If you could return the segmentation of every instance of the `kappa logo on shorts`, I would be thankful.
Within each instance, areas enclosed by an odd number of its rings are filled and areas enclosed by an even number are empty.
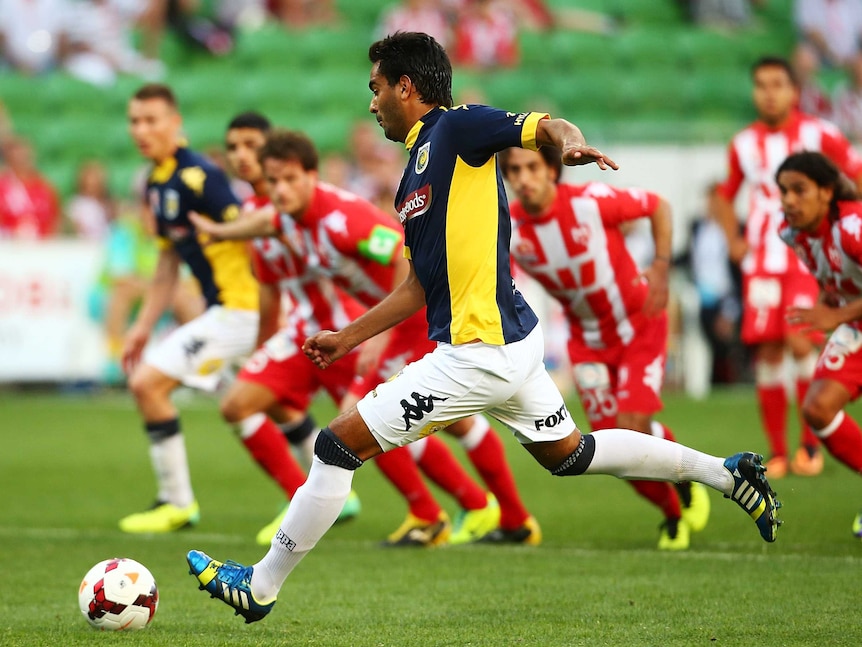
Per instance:
[[[188,343],[183,346],[183,349],[187,358],[191,358],[199,352],[203,348],[206,343],[205,340],[192,338]]]
[[[564,403],[561,408],[544,419],[534,420],[534,424],[538,432],[542,427],[551,428],[556,426],[568,418],[569,414]]]
[[[404,411],[403,419],[405,424],[405,430],[409,431],[412,426],[411,421],[420,421],[424,418],[425,414],[431,413],[434,409],[434,401],[446,401],[448,398],[437,397],[430,394],[427,396],[423,396],[414,391],[411,395],[415,404],[411,404],[406,399],[402,399],[400,403]]]

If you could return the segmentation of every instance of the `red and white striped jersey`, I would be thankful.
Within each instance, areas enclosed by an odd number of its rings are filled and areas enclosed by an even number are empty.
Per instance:
[[[828,301],[839,306],[858,299],[862,296],[862,202],[848,202],[838,202],[839,209],[838,217],[834,219],[826,218],[817,231],[812,233],[796,230],[783,223],[779,231],[780,238],[794,249],[799,258],[812,273],[817,280]],[[862,321],[856,321],[849,324],[862,331]]]
[[[510,249],[515,262],[542,285],[563,307],[571,328],[572,340],[581,340],[587,348],[611,348],[631,343],[644,317],[642,312],[648,288],[627,248],[619,225],[626,221],[649,216],[658,208],[659,198],[656,194],[638,189],[618,189],[598,182],[582,186],[559,184],[555,200],[546,212],[538,216],[530,216],[519,202],[513,202],[510,207],[513,220],[513,229]]]
[[[299,224],[288,214],[275,215],[276,228],[285,235],[288,241],[294,240],[310,270],[320,276],[328,278],[366,307],[373,307],[392,291],[395,272],[395,259],[403,253],[404,239],[403,232],[395,219],[359,196],[331,185],[321,182],[316,185],[314,195]],[[424,308],[416,316],[418,329],[423,329],[427,335]]]
[[[778,230],[783,221],[779,190],[774,177],[779,166],[790,154],[804,150],[822,152],[854,181],[862,174],[862,160],[836,126],[819,118],[795,111],[785,124],[773,129],[760,121],[755,122],[734,136],[729,149],[729,168],[728,177],[718,190],[731,203],[744,183],[749,191],[749,204],[746,222],[746,237],[750,249],[742,264],[742,271],[747,274],[780,274],[800,267],[792,252],[778,237]]]
[[[311,271],[303,258],[302,237],[295,227],[283,232],[282,237],[288,244],[274,237],[263,237],[252,240],[252,262],[256,276],[262,284],[277,285],[281,293],[283,310],[286,317],[285,326],[294,330],[301,339],[325,329],[338,330],[360,315],[365,309],[335,286],[331,280]],[[274,216],[277,212],[266,197],[253,196],[244,202],[243,211],[247,213],[262,210],[271,210]]]

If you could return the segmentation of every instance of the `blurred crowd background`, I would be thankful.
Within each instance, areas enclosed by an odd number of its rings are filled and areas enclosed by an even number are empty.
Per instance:
[[[362,195],[390,211],[405,155],[399,146],[386,142],[366,110],[369,102],[367,48],[373,40],[396,30],[428,31],[447,47],[455,64],[456,103],[486,103],[514,111],[541,109],[579,124],[589,140],[614,156],[629,171],[603,180],[660,191],[672,201],[675,218],[676,285],[668,383],[703,394],[710,384],[751,381],[748,354],[738,341],[739,281],[727,258],[722,232],[711,216],[715,183],[724,177],[724,152],[731,136],[753,119],[749,67],[761,54],[791,58],[801,86],[801,109],[834,121],[854,142],[862,141],[862,0],[321,0],[0,0],[0,384],[73,381],[112,385],[124,383],[116,359],[126,327],[154,266],[155,248],[140,199],[147,168],[128,139],[125,109],[128,98],[145,80],[165,81],[176,90],[190,143],[222,164],[222,134],[229,119],[241,110],[260,110],[276,124],[305,131],[323,152],[322,178]],[[551,366],[565,358],[562,318],[545,303]],[[630,241],[646,263],[651,252],[636,227]],[[191,282],[177,300],[179,310],[195,296]],[[57,321],[82,319],[58,338]],[[238,196],[248,195],[248,188],[237,182]]]

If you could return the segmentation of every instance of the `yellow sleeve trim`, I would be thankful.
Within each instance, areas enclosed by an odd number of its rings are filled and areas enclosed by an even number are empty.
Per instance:
[[[161,237],[157,237],[156,242],[158,250],[163,251],[172,249],[173,245],[171,241],[167,238]]]
[[[541,120],[549,117],[549,113],[539,113],[533,112],[528,114],[523,124],[521,136],[521,146],[526,149],[533,150],[537,150],[536,138],[538,125]]]
[[[405,245],[404,244],[403,251],[403,257],[408,260],[412,260],[411,251],[410,253],[410,248]]]

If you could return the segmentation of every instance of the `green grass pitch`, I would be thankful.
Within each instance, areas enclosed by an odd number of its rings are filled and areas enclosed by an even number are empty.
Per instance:
[[[190,548],[249,563],[263,554],[252,538],[278,509],[281,497],[219,418],[213,398],[182,397],[183,422],[202,519],[198,528],[166,536],[142,537],[124,535],[115,528],[118,518],[150,504],[154,491],[145,438],[128,394],[62,396],[0,391],[0,575],[0,646],[140,645],[292,645],[396,647],[409,646],[727,645],[861,645],[862,623],[859,619],[862,545],[851,536],[850,523],[862,503],[858,478],[828,456],[824,475],[810,480],[791,476],[774,484],[785,506],[777,544],[765,545],[752,522],[733,504],[712,491],[713,515],[705,532],[693,536],[690,552],[666,555],[655,550],[660,515],[626,485],[610,477],[551,478],[506,433],[502,435],[525,502],[541,523],[546,540],[540,548],[467,546],[425,550],[384,550],[377,543],[402,520],[406,507],[371,464],[360,469],[354,482],[365,507],[360,518],[332,529],[289,579],[270,617],[247,626],[223,604],[198,591],[183,558]],[[158,581],[161,599],[158,613],[148,630],[118,635],[93,631],[81,616],[76,601],[78,583],[92,564],[113,556],[133,557],[148,566]],[[751,390],[721,392],[700,403],[670,395],[660,419],[673,428],[680,441],[718,455],[765,449]],[[322,403],[315,408],[319,423],[326,424],[333,409]],[[456,506],[441,494],[440,500],[452,514]]]

